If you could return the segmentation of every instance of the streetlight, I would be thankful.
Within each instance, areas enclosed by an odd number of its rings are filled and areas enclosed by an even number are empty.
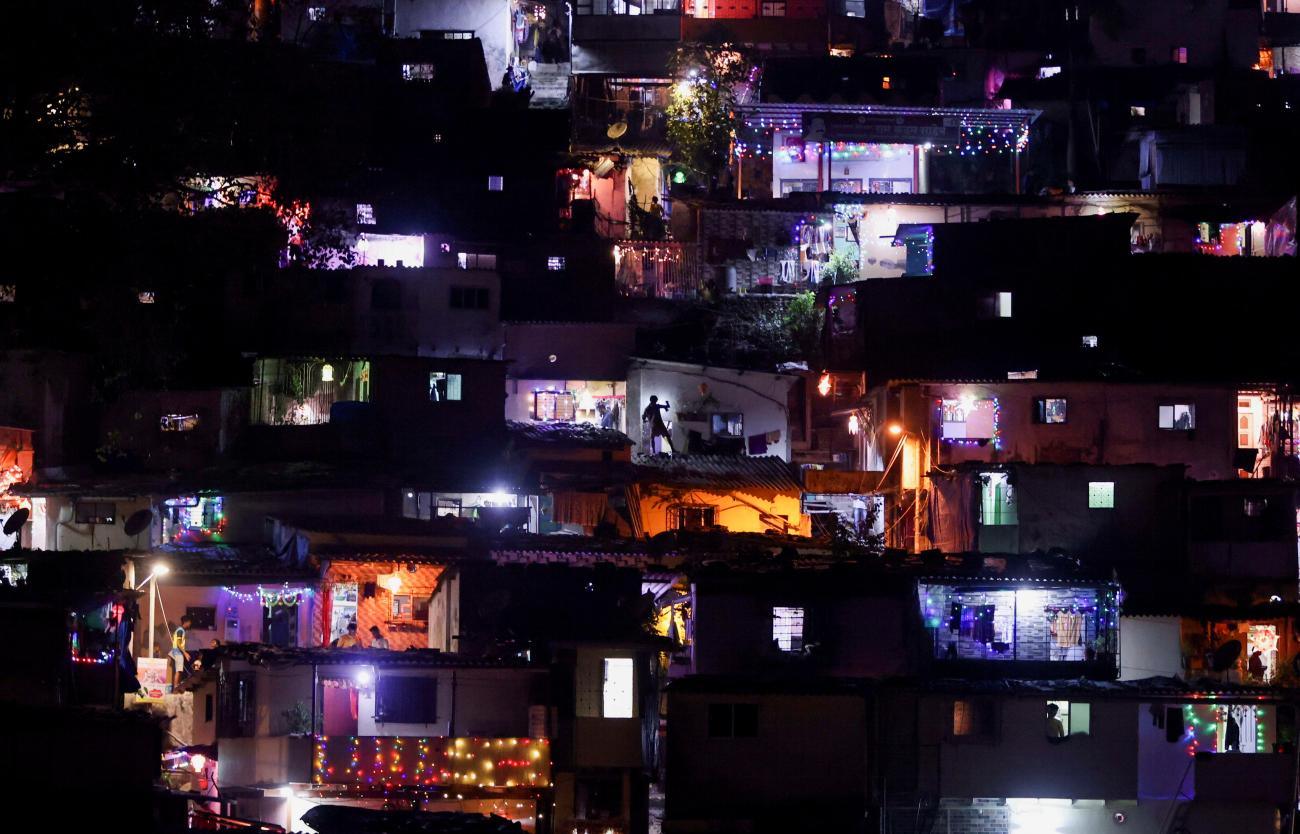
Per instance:
[[[164,563],[159,562],[154,564],[152,571],[134,590],[139,590],[147,582],[150,586],[150,593],[148,627],[148,657],[155,657],[155,610],[157,599],[157,577],[168,574],[170,570],[169,566]]]

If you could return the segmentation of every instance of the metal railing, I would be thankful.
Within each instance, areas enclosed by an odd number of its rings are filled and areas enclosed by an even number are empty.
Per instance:
[[[697,245],[673,241],[620,240],[614,245],[616,285],[622,296],[679,299],[693,299],[702,296],[704,288],[704,275]]]

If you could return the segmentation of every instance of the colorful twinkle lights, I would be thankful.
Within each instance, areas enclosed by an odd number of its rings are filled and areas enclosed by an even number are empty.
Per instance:
[[[546,738],[415,737],[399,736],[317,736],[313,764],[313,783],[320,785],[337,785],[382,789],[401,787],[455,786],[462,788],[512,788],[549,787],[551,779],[550,743]]]
[[[269,609],[278,606],[292,606],[300,604],[313,595],[313,588],[291,588],[287,581],[279,588],[268,588],[258,585],[255,592],[245,592],[230,586],[223,587],[224,592],[239,601],[245,603],[259,601],[262,607]]]

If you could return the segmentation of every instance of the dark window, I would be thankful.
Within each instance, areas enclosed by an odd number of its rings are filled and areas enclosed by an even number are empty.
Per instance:
[[[454,309],[462,309],[485,310],[489,308],[489,292],[488,288],[472,287],[459,287],[453,286],[450,290],[450,306]]]
[[[760,4],[761,17],[784,17],[786,14],[786,3],[782,0],[770,1],[766,0]]]
[[[712,527],[715,522],[715,511],[713,507],[701,506],[680,506],[675,509],[676,529],[704,529]]]
[[[429,610],[430,598],[417,596],[413,601],[413,613],[412,615],[414,619],[427,621],[429,617]]]
[[[1166,741],[1170,743],[1177,743],[1183,738],[1184,730],[1183,709],[1180,707],[1166,707],[1164,714]]]
[[[707,730],[709,738],[755,738],[758,733],[758,706],[754,704],[709,704],[707,714],[708,726]]]
[[[76,503],[75,512],[75,519],[77,524],[114,524],[117,518],[115,504],[111,502],[82,501]]]
[[[379,279],[372,284],[371,309],[378,310],[397,310],[401,308],[401,283],[395,279]]]
[[[275,646],[291,647],[297,645],[299,608],[297,604],[289,605],[276,605],[263,608],[263,626],[262,639],[264,643]]]
[[[431,724],[437,720],[437,679],[432,677],[385,675],[380,677],[377,686],[377,721],[389,723]]]
[[[191,627],[192,630],[215,630],[216,618],[216,607],[201,606],[195,607],[191,606],[186,608],[186,616],[190,617],[192,622]]]
[[[256,732],[256,707],[255,692],[256,672],[232,672],[225,677],[220,690],[220,711],[217,728],[218,736],[225,737],[252,737]]]
[[[212,723],[214,716],[214,697],[210,692],[204,696],[204,719],[205,723]]]
[[[983,738],[993,735],[994,710],[992,702],[978,700],[958,700],[953,703],[952,726],[952,736],[963,738]]]

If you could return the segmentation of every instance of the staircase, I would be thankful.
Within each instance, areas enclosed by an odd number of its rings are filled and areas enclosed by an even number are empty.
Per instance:
[[[529,62],[530,84],[533,94],[530,107],[555,109],[568,107],[571,67],[571,63],[547,64]]]

